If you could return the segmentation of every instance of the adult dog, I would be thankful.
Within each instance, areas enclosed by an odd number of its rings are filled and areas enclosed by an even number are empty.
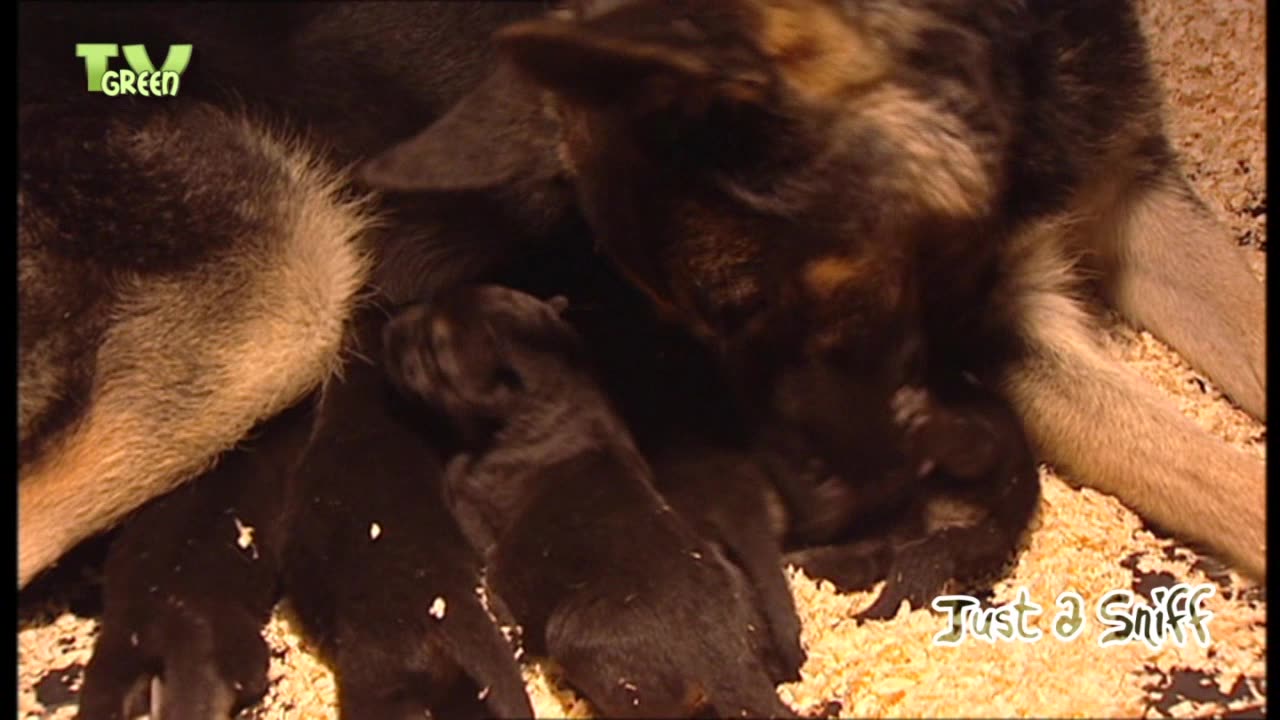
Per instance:
[[[254,8],[216,5],[24,6],[20,14],[20,358],[19,587],[75,544],[204,468],[248,430],[323,381],[335,366],[340,329],[365,281],[404,297],[466,275],[511,247],[479,241],[450,220],[483,218],[493,237],[536,239],[551,234],[577,203],[619,266],[691,325],[727,345],[780,322],[753,323],[778,306],[797,309],[819,341],[863,302],[868,274],[859,252],[898,242],[941,266],[975,257],[993,269],[992,284],[976,289],[963,273],[936,274],[935,306],[982,308],[948,347],[960,352],[994,320],[1014,337],[1001,380],[1043,456],[1081,482],[1116,495],[1149,519],[1218,550],[1254,577],[1265,577],[1264,466],[1214,440],[1097,347],[1088,304],[1103,301],[1173,345],[1254,416],[1265,419],[1264,291],[1177,171],[1129,3],[734,0],[714,3],[610,2],[581,20],[541,20],[505,31],[501,44],[526,76],[491,70],[483,39],[502,25],[539,14],[537,4],[306,5]],[[193,43],[197,52],[179,97],[142,102],[86,96],[76,43],[117,38],[122,42]],[[452,106],[451,113],[365,173],[384,186],[435,191],[382,207],[395,231],[381,233],[331,164],[357,161],[408,135]],[[756,163],[718,177],[716,136],[762,139]],[[238,108],[307,128],[311,143],[284,142],[260,120],[240,121]],[[154,197],[149,211],[129,211],[125,182]],[[636,154],[638,136],[652,147],[703,148],[704,154]],[[793,254],[796,216],[822,231]],[[670,128],[691,129],[702,144],[662,143]],[[776,126],[742,121],[743,109],[784,121]],[[180,107],[188,98],[212,103],[204,109]],[[376,237],[377,265],[362,260]]]

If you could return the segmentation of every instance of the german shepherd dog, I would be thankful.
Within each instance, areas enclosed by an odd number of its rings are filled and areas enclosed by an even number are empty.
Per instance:
[[[1160,99],[1133,7],[1129,2],[796,0],[636,1],[581,9],[573,19],[545,18],[508,27],[497,36],[498,51],[546,93],[539,99],[559,122],[559,142],[502,147],[504,174],[482,169],[469,179],[435,159],[479,152],[485,137],[459,131],[461,118],[487,116],[484,97],[469,97],[441,121],[363,167],[363,177],[384,188],[425,192],[490,185],[547,171],[572,180],[579,206],[605,252],[660,305],[714,344],[767,410],[781,412],[764,380],[786,372],[859,372],[857,349],[918,312],[939,367],[970,367],[1010,399],[1040,456],[1083,484],[1115,495],[1154,524],[1213,549],[1254,578],[1265,578],[1264,463],[1232,450],[1194,425],[1155,390],[1107,357],[1099,346],[1092,310],[1107,306],[1169,343],[1248,412],[1265,421],[1264,290],[1182,175],[1164,131]]]
[[[1256,578],[1265,578],[1264,466],[1213,439],[1099,349],[1090,310],[1107,304],[1168,342],[1252,415],[1265,420],[1264,291],[1182,176],[1162,127],[1160,103],[1132,7],[1126,1],[734,0],[713,3],[634,1],[586,4],[572,17],[546,17],[537,3],[305,4],[23,4],[19,16],[19,588],[77,543],[206,469],[252,427],[321,386],[338,370],[345,324],[369,284],[400,301],[470,276],[528,246],[553,246],[582,213],[606,253],[658,306],[718,347],[736,384],[842,366],[907,312],[920,312],[941,361],[976,367],[1011,400],[1040,455],[1083,484],[1114,494],[1152,522],[1210,547]],[[87,94],[75,43],[117,39],[156,46],[189,41],[197,50],[177,98],[109,98]],[[359,174],[371,185],[412,192],[371,202],[343,169],[407,138]],[[506,64],[494,64],[485,39],[517,20],[497,37]],[[784,414],[785,404],[766,393],[754,399],[766,413]]]

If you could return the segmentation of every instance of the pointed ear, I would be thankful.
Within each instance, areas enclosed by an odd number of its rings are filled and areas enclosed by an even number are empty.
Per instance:
[[[442,117],[417,135],[393,147],[363,164],[358,170],[359,178],[372,187],[394,191],[445,192],[487,190],[519,182],[547,180],[564,174],[565,169],[557,150],[560,136],[559,124],[544,102],[544,91],[504,64]]]
[[[768,76],[744,44],[734,40],[733,26],[740,21],[732,11],[735,4],[729,0],[706,3],[673,3],[668,0],[639,0],[581,22],[547,19],[518,23],[502,29],[494,36],[499,51],[533,80],[554,93],[595,106],[624,102],[634,109],[649,110],[697,100],[697,106],[714,96],[742,102],[763,102],[769,91]]]

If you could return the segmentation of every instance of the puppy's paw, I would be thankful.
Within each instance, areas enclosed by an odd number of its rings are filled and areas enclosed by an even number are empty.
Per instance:
[[[87,668],[81,696],[79,717],[85,720],[125,719],[148,715],[154,720],[191,719],[223,720],[260,699],[267,691],[268,649],[260,634],[260,622],[235,608],[201,608],[170,597],[153,605],[148,612],[134,614],[135,623],[120,617],[107,617]]]
[[[931,404],[929,392],[924,388],[913,386],[905,386],[898,389],[890,399],[890,407],[893,414],[894,423],[900,428],[908,432],[917,430],[929,421]]]
[[[872,620],[889,620],[896,616],[903,601],[907,601],[912,609],[929,607],[933,599],[943,593],[956,574],[953,556],[941,533],[899,549],[894,557],[882,591],[873,604],[854,618],[859,621]]]
[[[890,542],[866,542],[812,547],[787,553],[784,557],[786,563],[802,569],[809,578],[829,580],[840,592],[855,592],[868,590],[877,582],[885,578],[893,558]]]

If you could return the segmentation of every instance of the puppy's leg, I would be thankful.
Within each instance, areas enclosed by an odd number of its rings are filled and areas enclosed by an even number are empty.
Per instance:
[[[1266,421],[1265,289],[1248,267],[1241,251],[1235,246],[1225,227],[1213,217],[1181,175],[1171,168],[1156,180],[1138,184],[1119,207],[1105,218],[1100,237],[1108,298],[1127,318],[1173,346],[1192,366],[1205,373],[1247,413]]]
[[[840,592],[852,592],[868,590],[875,584],[886,577],[893,559],[891,542],[878,539],[839,545],[827,545],[807,548],[787,553],[784,558],[786,563],[802,569],[810,578],[829,580]]]
[[[1013,281],[1023,283],[1014,296],[1026,353],[1006,373],[1005,388],[1040,456],[1079,482],[1115,496],[1150,521],[1189,540],[1201,542],[1224,555],[1246,573],[1258,578],[1265,578],[1265,471],[1263,463],[1225,445],[1181,414],[1168,398],[1104,353],[1097,344],[1088,317],[1066,292],[1067,268],[1043,236],[1023,248],[1031,250]]]
[[[894,616],[903,600],[908,600],[913,608],[927,607],[954,580],[962,586],[997,575],[1014,556],[1039,502],[1041,487],[1037,468],[1025,443],[1016,440],[1005,462],[1000,463],[975,487],[969,479],[959,480],[960,490],[956,493],[941,493],[923,500],[927,537],[898,547],[884,588],[874,604],[859,615],[859,619],[887,619]],[[958,482],[950,478],[942,478],[944,482]]]

